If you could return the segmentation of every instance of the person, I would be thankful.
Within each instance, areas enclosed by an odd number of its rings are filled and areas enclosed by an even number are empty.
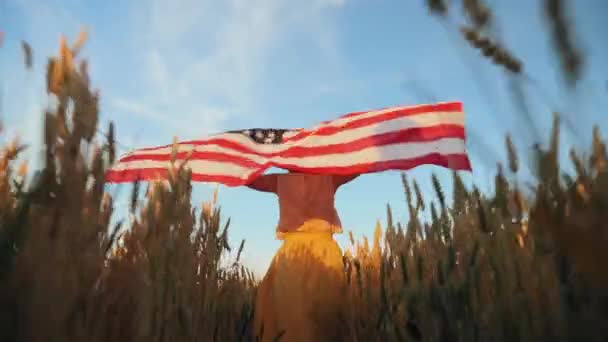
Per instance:
[[[274,341],[279,335],[281,341],[323,341],[337,338],[339,333],[345,303],[342,301],[344,281],[342,252],[332,235],[342,232],[342,225],[334,205],[335,192],[343,185],[355,179],[359,175],[325,175],[290,172],[283,174],[262,175],[246,186],[253,190],[277,194],[279,204],[279,221],[276,230],[277,238],[283,241],[258,289],[254,314],[254,323],[255,335],[262,341]]]

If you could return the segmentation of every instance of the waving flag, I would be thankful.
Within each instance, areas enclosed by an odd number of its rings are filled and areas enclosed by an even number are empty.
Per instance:
[[[185,167],[192,169],[192,181],[217,182],[229,186],[237,186],[247,184],[271,167],[275,167],[305,173],[344,175],[377,172],[388,170],[407,170],[421,165],[430,164],[457,170],[471,170],[465,146],[465,133],[463,105],[460,101],[412,106],[393,107],[379,110],[351,113],[308,129],[252,129],[229,131],[200,140],[178,142],[177,161],[191,156]],[[161,179],[166,177],[172,151],[172,145],[139,149],[124,156],[107,173],[107,182],[114,183]]]

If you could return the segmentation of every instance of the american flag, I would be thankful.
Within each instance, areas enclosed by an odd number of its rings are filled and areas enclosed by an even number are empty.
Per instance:
[[[215,182],[230,186],[238,186],[248,184],[271,167],[306,173],[344,175],[378,172],[389,170],[407,170],[421,165],[430,164],[456,170],[471,170],[465,144],[466,139],[463,106],[461,102],[446,102],[442,103],[393,107],[376,110],[350,113],[307,129],[249,129],[223,132],[201,140],[186,141],[177,143],[176,161],[182,161],[190,155],[185,167],[192,169],[192,181]],[[107,173],[107,182],[112,183],[165,179],[171,158],[173,144],[136,150],[122,157]]]

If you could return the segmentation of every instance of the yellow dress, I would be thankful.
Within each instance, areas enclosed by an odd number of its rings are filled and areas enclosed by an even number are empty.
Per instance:
[[[281,336],[280,341],[317,341],[334,340],[341,335],[341,325],[344,302],[343,297],[344,276],[342,251],[334,239],[332,230],[324,229],[328,222],[321,220],[308,220],[297,231],[281,233],[280,237],[285,241],[276,254],[258,290],[254,320],[255,335],[262,341],[276,341],[277,336]]]

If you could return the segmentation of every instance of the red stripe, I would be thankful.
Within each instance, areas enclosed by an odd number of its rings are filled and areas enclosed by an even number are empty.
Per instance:
[[[306,129],[302,130],[292,137],[283,139],[283,142],[291,142],[301,140],[311,135],[322,136],[326,136],[350,129],[358,128],[402,117],[424,114],[429,114],[435,112],[448,112],[457,113],[462,112],[463,108],[462,102],[450,102],[448,103],[434,104],[415,107],[408,107],[403,109],[391,111],[383,114],[379,114],[371,117],[351,121],[341,126],[337,127],[332,126],[326,127],[322,127],[316,130]],[[214,136],[212,136],[207,139],[201,139],[179,142],[178,145],[202,145],[211,144],[219,140],[227,140],[220,136],[232,133],[224,133]],[[156,149],[171,147],[174,144],[169,144],[162,146],[138,149],[141,151],[148,151]],[[371,112],[357,112],[346,115],[355,116]],[[337,120],[333,120],[326,123],[330,123]]]
[[[447,103],[431,104],[425,106],[435,106],[435,108],[448,108],[448,110],[441,110],[444,111],[462,111],[462,102],[445,102]],[[387,107],[375,109],[374,110],[362,111],[352,112],[341,116],[337,119],[351,118],[365,114],[373,112],[377,112],[381,111],[390,110],[391,108],[404,107],[402,106],[394,106],[392,107]],[[335,120],[330,120],[326,121],[322,121],[321,124],[326,124],[331,122]],[[457,107],[459,109],[452,110]],[[434,110],[437,111],[437,109]]]
[[[339,167],[335,166],[329,167],[302,167],[297,165],[293,165],[276,163],[273,166],[299,172],[304,172],[322,174],[336,174],[343,175],[378,172],[392,169],[407,170],[423,165],[435,165],[457,170],[472,170],[470,162],[466,154],[445,154],[434,153],[423,156],[414,158],[363,163]]]
[[[320,136],[326,136],[347,130],[369,126],[382,122],[409,116],[425,114],[430,114],[436,112],[443,112],[458,113],[462,111],[462,103],[447,103],[449,104],[432,105],[428,105],[417,107],[400,109],[360,119],[356,119],[340,126],[327,126],[314,130],[305,130],[289,138],[284,139],[283,142],[297,141],[305,138],[311,135]]]
[[[249,154],[267,158],[279,157],[293,157],[297,158],[339,153],[348,153],[375,146],[384,146],[390,144],[432,142],[444,138],[459,138],[465,140],[465,128],[459,125],[448,124],[426,127],[418,127],[380,134],[342,143],[310,147],[294,146],[279,152],[264,153],[226,139],[212,139],[206,145],[214,145],[233,150],[240,153]],[[259,164],[243,156],[241,157],[219,152],[200,152],[193,151],[191,159],[205,159],[231,162],[246,167],[257,167]],[[158,154],[133,154],[122,158],[119,162],[125,162],[137,160],[170,161],[171,153],[160,153]],[[184,159],[190,152],[186,151],[177,153],[178,159]]]
[[[192,173],[192,181],[197,182],[214,182],[221,183],[227,186],[238,186],[247,184],[260,175],[268,168],[273,167],[277,167],[299,172],[304,172],[320,174],[341,174],[339,175],[370,173],[391,170],[408,170],[423,165],[433,165],[440,166],[456,170],[471,170],[471,164],[466,154],[457,154],[443,155],[438,153],[434,153],[420,157],[408,159],[394,160],[355,164],[350,166],[338,167],[302,167],[295,165],[275,163],[270,163],[266,166],[255,171],[251,176],[244,180],[238,177],[218,175],[209,175],[198,173]],[[165,179],[167,176],[167,169],[157,168],[149,168],[145,169],[125,170],[115,171],[111,170],[106,173],[106,181],[109,183],[116,183]]]
[[[464,139],[465,131],[462,126],[454,125],[440,125],[431,127],[422,127],[412,128],[361,138],[353,141],[342,143],[311,147],[305,147],[295,146],[279,154],[282,157],[295,157],[299,158],[329,154],[344,153],[350,153],[374,146],[380,147],[388,145],[404,143],[417,143],[426,142],[430,143],[443,138],[457,138]]]
[[[167,180],[168,170],[165,168],[143,168],[139,169],[122,170],[118,171],[110,170],[106,172],[106,182],[111,183],[120,183],[141,181]],[[192,181],[197,182],[214,182],[221,183],[228,186],[237,186],[247,184],[243,179],[237,177],[220,175],[212,175],[197,173],[192,173]]]
[[[219,152],[193,151],[184,151],[176,153],[176,160],[185,160],[191,152],[190,160],[205,160],[229,163],[248,168],[257,168],[262,165],[244,156],[237,156],[230,154]],[[164,161],[169,162],[171,159],[171,153],[167,153],[165,154],[135,154],[127,156],[121,159],[119,163],[123,163],[135,161]]]

